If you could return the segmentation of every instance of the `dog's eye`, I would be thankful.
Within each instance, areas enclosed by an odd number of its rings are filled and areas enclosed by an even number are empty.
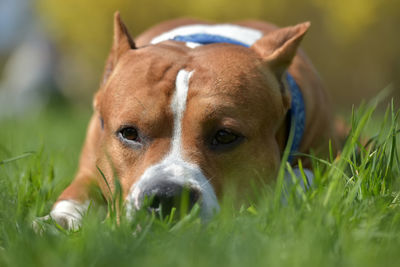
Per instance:
[[[139,138],[138,133],[136,129],[132,127],[127,127],[120,130],[119,133],[122,138],[123,139],[127,141],[135,141],[135,142],[139,141]]]
[[[212,144],[211,142],[212,147],[216,148],[220,146],[224,146],[231,145],[235,144],[242,139],[242,136],[231,131],[232,130],[226,129],[221,129],[216,132],[212,140]]]

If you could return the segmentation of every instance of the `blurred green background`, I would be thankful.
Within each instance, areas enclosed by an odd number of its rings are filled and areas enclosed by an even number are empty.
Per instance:
[[[394,94],[399,100],[400,78],[400,37],[397,29],[400,22],[400,0],[249,0],[245,1],[225,0],[163,0],[159,1],[111,0],[0,0],[0,262],[1,266],[211,266],[399,266],[400,229],[399,194],[395,178],[399,176],[397,151],[395,152],[397,124],[394,114],[386,119],[381,115],[371,118],[371,130],[365,131],[367,137],[379,132],[377,150],[360,150],[361,160],[355,159],[356,137],[351,138],[340,159],[324,171],[323,163],[315,165],[316,187],[305,194],[293,190],[288,205],[279,205],[280,196],[267,187],[256,188],[259,198],[255,205],[247,206],[247,199],[240,210],[232,205],[234,195],[227,194],[221,205],[221,215],[207,227],[199,223],[185,220],[179,227],[172,227],[158,222],[138,219],[139,224],[123,223],[116,227],[117,221],[110,215],[103,223],[95,211],[90,213],[83,231],[66,235],[49,232],[43,235],[35,235],[30,227],[34,217],[47,214],[58,195],[72,179],[75,171],[87,121],[90,116],[91,98],[98,86],[104,63],[111,45],[113,14],[118,9],[134,37],[150,26],[167,19],[187,16],[222,22],[251,18],[265,20],[284,26],[308,20],[313,24],[302,45],[321,75],[338,109],[343,109],[349,119],[351,105],[374,96],[389,84],[394,84]],[[49,86],[50,92],[61,90],[68,100],[86,108],[66,107],[45,109],[43,113],[22,113],[21,109],[34,101],[38,107],[44,103],[34,98],[47,95],[29,92]],[[23,117],[3,119],[1,115],[13,107]],[[366,122],[370,111],[365,109],[353,120],[361,125]],[[13,42],[5,43],[7,34],[14,37]],[[31,156],[15,161],[9,160],[27,154]],[[359,133],[362,126],[356,126],[354,132]],[[10,25],[16,17],[20,21]]]
[[[312,21],[312,27],[301,45],[313,62],[323,79],[332,96],[334,104],[340,108],[347,109],[365,99],[373,97],[381,90],[390,84],[394,84],[394,96],[399,97],[400,73],[400,37],[398,27],[400,23],[400,0],[332,0],[328,1],[316,0],[248,0],[244,1],[222,0],[193,0],[189,1],[177,0],[142,1],[132,0],[70,0],[66,1],[38,0],[34,3],[33,8],[51,39],[55,44],[61,56],[61,66],[55,74],[61,77],[63,92],[74,100],[85,104],[90,103],[92,95],[97,89],[105,60],[111,44],[112,32],[112,19],[114,11],[119,10],[132,35],[135,36],[147,28],[161,21],[183,16],[200,18],[218,22],[228,22],[249,18],[269,21],[283,27],[305,21]]]

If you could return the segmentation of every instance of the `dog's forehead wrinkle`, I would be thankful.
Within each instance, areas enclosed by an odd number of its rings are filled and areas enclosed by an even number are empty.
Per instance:
[[[133,97],[137,102],[143,109],[145,112],[147,110],[146,106],[141,102],[143,101],[140,101],[140,99],[138,97],[134,96]]]

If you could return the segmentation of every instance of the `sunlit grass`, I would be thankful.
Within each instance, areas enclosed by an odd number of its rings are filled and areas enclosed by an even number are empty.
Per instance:
[[[374,113],[375,105],[365,105],[353,111],[350,123],[352,129],[340,157],[331,156],[329,160],[313,158],[314,184],[305,192],[297,182],[290,189],[282,182],[275,185],[262,185],[254,190],[256,197],[245,200],[237,207],[234,194],[226,194],[221,201],[221,212],[206,225],[197,217],[198,209],[177,222],[169,217],[161,219],[146,212],[138,212],[132,222],[123,217],[119,221],[114,211],[119,207],[112,202],[104,208],[91,207],[79,231],[72,232],[66,231],[50,223],[42,234],[37,234],[31,229],[32,222],[36,217],[48,214],[53,202],[73,177],[90,112],[52,109],[41,114],[0,122],[0,266],[398,266],[400,258],[400,200],[399,181],[400,167],[398,153],[398,113],[391,104],[385,114]],[[367,147],[359,139],[373,137]],[[113,201],[119,201],[117,195]],[[282,201],[282,194],[287,201]]]

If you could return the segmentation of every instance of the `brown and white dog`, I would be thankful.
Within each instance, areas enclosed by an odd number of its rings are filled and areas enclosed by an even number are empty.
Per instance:
[[[90,186],[95,185],[101,188],[105,198],[110,199],[109,190],[99,171],[101,170],[113,191],[114,177],[118,177],[129,214],[141,207],[145,197],[154,197],[153,209],[159,204],[167,205],[185,190],[189,192],[190,201],[199,203],[201,217],[210,218],[219,208],[217,197],[223,192],[224,186],[232,180],[245,187],[255,175],[268,182],[276,177],[291,125],[288,113],[292,106],[292,97],[285,74],[290,73],[301,91],[305,109],[304,133],[296,151],[326,156],[328,140],[333,137],[331,110],[328,99],[317,74],[310,62],[298,47],[311,23],[304,23],[280,29],[270,24],[259,21],[247,21],[230,24],[210,24],[199,20],[182,19],[164,22],[152,28],[133,40],[117,12],[114,19],[114,35],[112,48],[107,61],[101,85],[94,99],[94,114],[90,122],[76,177],[55,203],[49,216],[66,228],[77,228],[90,201]],[[222,37],[221,41],[205,45],[195,41],[183,41],[176,36],[200,36]],[[245,45],[238,45],[227,40],[232,40]]]

